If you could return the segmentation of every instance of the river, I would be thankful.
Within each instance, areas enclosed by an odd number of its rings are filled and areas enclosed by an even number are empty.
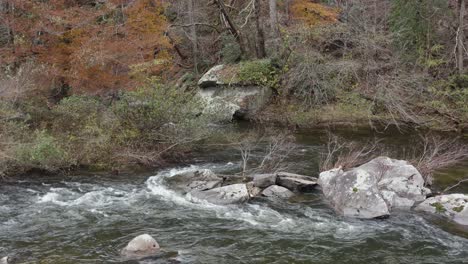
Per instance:
[[[208,168],[221,173],[239,170],[239,154],[230,148],[201,153],[193,163],[151,172],[121,174],[117,176],[76,172],[71,174],[52,176],[31,175],[27,177],[6,179],[0,187],[0,256],[10,254],[17,258],[18,263],[246,263],[430,263],[468,263],[468,230],[439,218],[414,212],[394,212],[390,218],[381,220],[359,220],[337,216],[322,199],[319,192],[297,196],[288,201],[275,201],[259,198],[243,205],[221,206],[206,204],[195,204],[165,186],[164,178],[186,169]],[[324,148],[325,138],[323,130],[297,132],[296,137],[297,150],[290,160],[294,172],[317,176],[319,151]],[[164,250],[158,257],[137,261],[126,261],[120,258],[119,251],[132,238],[143,233],[148,233],[155,237]],[[370,131],[357,129],[336,132],[357,140],[361,140],[375,136],[382,138],[383,142],[391,147],[400,148],[410,145],[416,138],[394,132],[373,135]],[[439,172],[436,176],[435,189],[444,188],[468,171],[468,163]],[[468,192],[468,187],[460,187],[458,191]]]

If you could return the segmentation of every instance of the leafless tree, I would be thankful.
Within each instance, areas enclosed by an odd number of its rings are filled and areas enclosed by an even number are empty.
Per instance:
[[[330,133],[326,148],[326,152],[321,152],[320,171],[324,171],[332,169],[341,167],[343,169],[347,169],[364,164],[364,163],[377,156],[382,153],[377,153],[377,150],[380,145],[379,141],[375,139],[375,140],[360,144],[356,142],[344,142],[344,140]]]

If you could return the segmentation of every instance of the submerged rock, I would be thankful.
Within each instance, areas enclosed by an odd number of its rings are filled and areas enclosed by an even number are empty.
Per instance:
[[[160,250],[160,246],[154,238],[147,234],[143,234],[136,237],[130,241],[124,249],[122,249],[121,253],[124,257],[131,258],[140,258],[149,256],[157,254]]]
[[[287,199],[293,196],[295,194],[286,188],[277,185],[273,185],[271,186],[270,186],[264,190],[263,189],[262,195],[268,197],[273,197]]]
[[[181,191],[185,193],[195,190],[202,191],[212,189],[221,186],[223,178],[216,175],[215,173],[208,169],[198,170],[188,171],[178,174],[166,179],[168,185],[174,189]]]
[[[415,208],[417,211],[421,211],[441,215],[446,217],[461,225],[468,225],[468,195],[462,194],[449,194],[447,195],[442,195],[429,198],[420,204]]]
[[[277,179],[277,175],[275,174],[257,174],[253,176],[253,180],[254,186],[261,188],[265,188],[275,184]]]
[[[250,197],[246,184],[234,184],[203,191],[193,191],[187,194],[188,198],[194,200],[204,200],[214,204],[223,205],[241,203],[248,201]]]
[[[391,159],[387,157],[379,157],[361,166],[345,172],[339,168],[323,172],[320,175],[318,183],[321,187],[324,195],[338,213],[348,216],[360,218],[373,218],[377,217],[388,216],[393,208],[399,208],[408,209],[418,202],[422,202],[431,191],[424,187],[424,179],[414,166],[410,165],[407,161],[397,160]]]
[[[317,185],[317,178],[309,176],[302,175],[285,172],[280,172],[278,173],[277,174],[277,179],[276,184],[283,187],[287,188],[292,191],[294,191],[305,192],[314,190]]]

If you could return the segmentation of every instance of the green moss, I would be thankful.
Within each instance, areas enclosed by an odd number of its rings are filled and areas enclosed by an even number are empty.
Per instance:
[[[435,203],[429,204],[434,207],[435,207],[436,213],[442,213],[446,212],[446,209],[441,203],[437,202]]]
[[[357,193],[358,192],[358,188],[354,187],[353,189],[353,193]]]
[[[277,88],[279,80],[277,69],[273,67],[270,60],[258,60],[254,61],[246,61],[239,64],[238,74],[237,79],[238,77],[239,82],[247,84],[260,85],[269,87],[273,88]]]
[[[452,208],[453,211],[460,213],[464,208],[464,206],[463,205],[456,207]]]

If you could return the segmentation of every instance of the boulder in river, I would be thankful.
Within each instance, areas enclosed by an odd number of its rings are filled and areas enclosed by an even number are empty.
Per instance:
[[[293,196],[295,194],[286,188],[276,185],[272,185],[262,191],[262,195],[268,197],[273,197],[278,198],[287,199]]]
[[[140,258],[149,256],[154,255],[158,253],[160,249],[160,247],[156,240],[151,236],[147,234],[143,234],[136,237],[129,242],[126,247],[122,249],[121,253],[124,257],[131,258]]]
[[[265,188],[275,184],[277,179],[277,175],[275,174],[257,174],[253,176],[253,180],[254,186],[261,188]]]
[[[424,187],[424,179],[414,166],[410,165],[407,161],[391,159],[387,157],[379,157],[363,165],[345,172],[340,168],[330,170],[321,173],[319,179],[318,183],[322,188],[325,198],[329,201],[336,211],[346,216],[350,216],[360,218],[371,218],[388,216],[393,208],[411,208],[415,203],[423,201],[430,192],[430,190]]]
[[[208,169],[202,169],[200,170],[194,170],[183,172],[166,179],[167,182],[173,189],[181,191],[185,193],[195,190],[202,191],[220,187],[224,179]]]
[[[446,195],[442,195],[431,197],[427,199],[416,207],[416,210],[441,215],[446,217],[461,225],[468,225],[468,195],[464,194],[450,194]]]
[[[223,205],[241,203],[248,201],[250,197],[246,184],[233,184],[208,190],[204,191],[199,191],[195,190],[187,194],[188,198],[192,200],[204,200],[214,204]]]
[[[292,173],[284,172],[280,172],[275,175],[277,175],[277,179],[276,184],[280,186],[284,187],[292,191],[294,191],[305,192],[314,190],[317,185],[317,178],[309,176],[301,175]]]

